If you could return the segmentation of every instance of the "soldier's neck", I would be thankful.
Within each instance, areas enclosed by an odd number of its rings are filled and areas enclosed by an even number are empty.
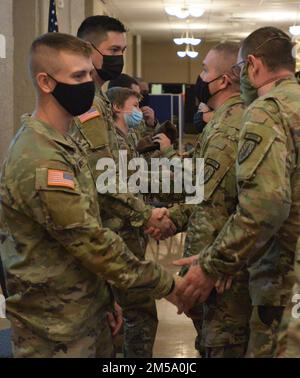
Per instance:
[[[60,105],[56,104],[46,101],[41,101],[37,100],[36,107],[31,116],[36,119],[46,123],[51,126],[63,135],[68,134],[73,117],[63,109]]]
[[[274,86],[274,85],[278,80],[286,78],[290,78],[294,77],[294,73],[290,72],[292,71],[285,70],[281,70],[279,71],[270,75],[266,77],[262,84],[258,89],[258,94],[260,97],[266,95]]]
[[[128,135],[129,131],[128,127],[123,118],[119,118],[116,122],[116,127],[126,136]]]

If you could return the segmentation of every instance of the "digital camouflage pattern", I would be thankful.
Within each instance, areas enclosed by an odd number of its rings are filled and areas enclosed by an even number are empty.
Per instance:
[[[216,111],[212,120],[205,128],[201,137],[195,147],[193,154],[193,158],[203,158],[205,162],[204,171],[204,199],[202,203],[191,208],[186,205],[175,207],[172,211],[172,220],[178,219],[177,225],[184,229],[188,224],[184,253],[185,257],[196,255],[212,243],[235,209],[237,198],[235,167],[235,162],[242,116],[245,110],[245,106],[238,95],[229,99]],[[209,298],[203,305],[203,319],[193,321],[198,324],[197,329],[201,328],[201,343],[206,357],[243,357],[247,348],[249,333],[249,322],[251,311],[251,306],[248,288],[248,272],[244,270],[235,277],[231,289],[219,296],[214,290]]]
[[[130,292],[126,292],[114,289],[115,298],[121,306],[123,310],[124,321],[124,357],[129,358],[151,358],[158,324],[156,305],[154,299],[146,295],[131,295]],[[142,227],[141,229],[130,227],[120,230],[118,234],[122,237],[128,248],[141,260],[145,260],[145,256],[148,238],[144,233]],[[125,134],[115,125],[119,150],[126,151],[128,160],[138,157],[132,137],[132,133]],[[127,175],[130,177],[130,170]],[[135,196],[142,196],[137,194]]]
[[[98,160],[105,157],[113,158],[117,167],[117,184],[118,182],[119,148],[112,113],[111,105],[106,95],[97,89],[93,107],[100,115],[82,122],[79,116],[74,119],[73,136],[77,143],[81,145],[88,157],[89,163],[93,173],[94,181],[102,173],[96,167]],[[152,208],[148,206],[139,198],[130,193],[106,193],[99,196],[99,200],[101,211],[101,216],[105,226],[117,231],[123,227],[132,226],[138,228],[145,225],[151,214]]]
[[[293,288],[292,294],[289,302],[285,310],[283,317],[277,342],[277,351],[276,353],[277,357],[294,358],[300,358],[300,309],[299,305],[300,301],[300,239],[299,237],[297,248],[297,252],[295,262],[295,269],[296,277],[297,281]]]
[[[14,328],[13,318],[17,318],[27,328],[38,336],[50,341],[68,343],[90,335],[90,330],[111,308],[110,288],[107,282],[116,287],[162,298],[169,292],[174,278],[159,266],[152,262],[140,262],[127,248],[121,238],[109,229],[103,227],[100,218],[97,195],[91,171],[85,157],[69,137],[65,137],[50,126],[26,115],[22,120],[22,126],[13,140],[3,167],[0,185],[0,219],[2,240],[1,255],[7,276],[7,284],[9,295],[7,302],[8,315],[12,320],[12,327],[17,334],[17,324]],[[60,182],[57,184],[51,175],[55,171]],[[110,348],[103,343],[103,349]]]
[[[288,302],[294,277],[293,268],[296,245],[300,227],[300,88],[295,78],[285,78],[277,81],[271,91],[254,102],[248,109],[243,118],[237,163],[238,203],[234,212],[219,234],[214,243],[200,254],[200,264],[208,274],[216,278],[228,274],[235,275],[243,266],[248,266],[250,277],[250,294],[253,306],[264,306],[268,320],[264,325],[273,324],[267,307],[274,307],[273,321],[277,323],[278,314]],[[259,344],[256,348],[250,337],[252,349],[248,351],[250,355],[259,357],[261,348]],[[274,327],[269,345],[274,345],[273,341],[276,336],[276,327]],[[251,328],[251,335],[255,338],[255,329]],[[272,356],[274,352],[273,348],[267,355]]]
[[[34,332],[15,317],[9,317],[13,321],[12,336],[13,352],[14,358],[99,358],[114,358],[115,354],[111,330],[105,317],[99,317],[96,322],[89,324],[86,335],[75,340],[66,342],[50,340],[41,336]]]
[[[98,90],[93,106],[100,112],[97,117],[81,122],[81,117],[76,118],[77,129],[75,133],[75,138],[85,149],[95,181],[101,172],[96,170],[97,159],[107,156],[112,157],[119,168],[119,151],[126,150],[128,161],[137,156],[134,142],[138,135],[130,133],[127,137],[115,127],[111,105],[106,95]],[[98,194],[99,203],[104,226],[110,228],[119,234],[130,250],[139,260],[144,260],[148,240],[143,231],[143,225],[150,215],[151,207],[144,204],[142,196],[131,194]],[[155,302],[152,296],[148,294],[145,288],[145,294],[134,294],[114,289],[114,296],[122,308],[125,322],[124,327],[124,357],[152,357],[152,351],[158,323]]]

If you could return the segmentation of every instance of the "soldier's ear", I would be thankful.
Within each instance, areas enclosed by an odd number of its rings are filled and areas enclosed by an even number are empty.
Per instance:
[[[221,85],[220,84],[220,89],[226,89],[230,84],[231,86],[232,81],[229,76],[230,75],[224,74],[222,80],[223,78]]]
[[[56,85],[55,81],[48,76],[47,73],[38,73],[36,76],[36,83],[38,87],[43,93],[47,93],[47,94],[51,93],[54,89]]]
[[[118,114],[121,113],[121,109],[117,104],[113,103],[113,105],[112,105],[114,113]]]
[[[253,73],[251,74],[255,76],[261,65],[261,58],[257,57],[253,55],[250,55],[248,56],[249,70]]]

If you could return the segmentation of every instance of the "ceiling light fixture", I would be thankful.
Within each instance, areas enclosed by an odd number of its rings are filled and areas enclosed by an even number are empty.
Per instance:
[[[296,37],[300,35],[300,27],[299,23],[297,26],[297,20],[299,20],[299,17],[300,5],[299,5],[296,16],[294,25],[289,27],[289,31],[293,36],[297,36]]]
[[[182,6],[171,5],[173,6],[166,6],[165,8],[165,12],[170,15],[181,19],[185,19],[190,16],[195,17],[197,18],[202,16],[204,14],[205,10],[202,8],[196,5],[186,6],[180,7]]]
[[[195,58],[197,57],[199,53],[195,51],[194,50],[193,46],[192,46],[188,44],[187,43],[185,51],[178,51],[177,54],[180,58],[185,58],[183,57],[187,56],[191,58]]]
[[[180,37],[182,38],[174,38],[173,40],[176,45],[189,44],[195,46],[200,44],[202,40],[199,38],[194,38],[193,34],[192,33],[190,37],[188,30],[187,32]]]
[[[298,25],[293,25],[295,26],[290,26],[289,31],[293,36],[299,36],[300,34],[300,26]]]

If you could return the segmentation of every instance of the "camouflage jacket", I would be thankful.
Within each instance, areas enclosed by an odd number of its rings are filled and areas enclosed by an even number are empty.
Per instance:
[[[54,128],[29,116],[24,116],[21,127],[11,144],[6,161],[3,166],[0,184],[0,219],[2,239],[1,255],[6,273],[9,296],[7,300],[8,313],[20,319],[29,327],[42,336],[57,341],[67,341],[84,335],[88,326],[106,311],[111,301],[107,281],[120,289],[129,289],[157,297],[166,296],[172,285],[173,277],[154,262],[141,262],[129,251],[120,237],[110,230],[102,227],[95,187],[90,168],[85,157],[73,141],[57,132]]]
[[[271,91],[254,102],[248,109],[243,117],[237,163],[238,203],[236,209],[212,245],[200,254],[200,263],[210,276],[218,277],[223,274],[233,274],[244,266],[248,264],[250,275],[250,292],[254,305],[285,305],[289,297],[292,283],[294,257],[297,239],[299,235],[300,221],[300,88],[294,78],[287,78],[277,81]]]
[[[110,102],[105,94],[97,90],[93,106],[90,111],[74,119],[73,136],[77,143],[81,145],[87,155],[95,182],[101,172],[96,169],[98,159],[106,157],[113,158],[117,167],[117,176],[118,178],[119,150],[120,150],[117,136],[112,117],[112,111]],[[138,228],[144,226],[151,214],[151,207],[146,205],[141,199],[136,197],[130,193],[107,193],[99,195],[99,200],[101,211],[101,215],[104,225],[117,231],[125,227],[131,226]]]
[[[211,244],[235,209],[237,202],[237,190],[236,183],[235,162],[237,154],[238,140],[243,114],[246,108],[239,96],[234,96],[226,101],[215,113],[214,117],[204,130],[201,140],[195,147],[194,158],[204,158],[204,199],[201,204],[194,206],[191,218],[186,210],[177,215],[182,222],[181,227],[188,223],[187,236],[185,246],[185,256],[194,255],[198,254],[200,250]],[[172,216],[172,220],[176,213],[176,209]],[[186,207],[186,205],[181,205],[181,209]]]
[[[224,223],[224,219],[226,220],[235,208],[237,195],[235,169],[234,165],[237,152],[237,146],[241,120],[245,107],[239,96],[234,96],[226,101],[215,113],[213,118],[198,138],[194,149],[190,151],[188,157],[195,159],[200,158],[204,158],[204,201],[197,206],[184,204],[178,205],[170,209],[170,216],[177,226],[178,230],[185,231],[192,213],[197,211],[199,215],[199,223],[201,216],[210,218],[210,221],[202,222],[203,230],[207,229],[204,234],[208,235],[208,228],[212,237],[217,235]],[[170,148],[166,154],[170,157],[175,157]]]

